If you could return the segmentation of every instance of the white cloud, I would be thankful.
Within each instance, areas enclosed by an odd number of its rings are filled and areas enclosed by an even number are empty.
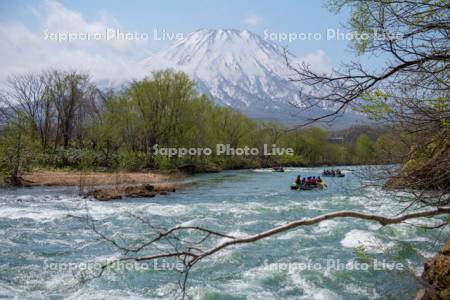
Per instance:
[[[2,44],[0,48],[0,83],[4,83],[5,79],[10,75],[30,72],[36,72],[48,69],[60,69],[79,70],[90,73],[95,80],[119,82],[143,77],[150,72],[142,62],[142,58],[149,56],[151,32],[148,41],[100,40],[61,42],[45,40],[45,29],[49,32],[103,32],[108,28],[117,28],[124,32],[128,32],[112,17],[104,14],[95,20],[89,22],[78,12],[68,9],[56,1],[45,1],[41,6],[30,8],[31,14],[39,20],[41,25],[36,29],[32,29],[20,23],[0,23],[0,40]],[[328,72],[331,68],[331,63],[324,50],[318,50],[299,59],[310,64],[314,70]],[[262,19],[256,16],[252,16],[246,19],[248,24],[256,24]]]
[[[107,28],[118,29],[122,32],[126,32],[114,18],[103,16],[92,22],[88,22],[80,13],[68,9],[59,3],[52,1],[46,1],[40,7],[33,9],[33,15],[41,21],[41,26],[37,29],[33,30],[22,24],[0,23],[0,39],[2,43],[0,50],[0,82],[4,82],[7,76],[18,73],[33,72],[51,68],[66,69],[74,69],[88,72],[97,80],[121,81],[143,76],[144,71],[137,62],[136,56],[145,56],[149,47],[148,41],[134,41],[115,39],[108,40],[102,39],[94,40],[60,41],[48,40],[45,33],[63,33],[67,32],[86,33],[102,33],[106,35]]]
[[[323,73],[327,73],[331,72],[332,68],[332,63],[331,61],[324,50],[320,49],[317,50],[300,57],[298,60],[299,64],[304,63],[310,66],[313,71]]]
[[[262,18],[258,16],[254,15],[250,15],[252,16],[248,16],[244,21],[247,25],[254,26],[255,26],[261,22],[262,20]]]

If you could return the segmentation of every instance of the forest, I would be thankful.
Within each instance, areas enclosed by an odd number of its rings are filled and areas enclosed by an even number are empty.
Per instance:
[[[0,165],[2,173],[14,177],[34,169],[55,169],[109,171],[123,170],[138,171],[151,169],[174,170],[184,165],[195,165],[199,171],[211,171],[225,169],[268,167],[275,165],[306,166],[321,165],[394,163],[407,145],[396,143],[400,134],[386,128],[355,128],[339,132],[332,132],[316,127],[287,128],[277,123],[252,120],[232,108],[218,106],[206,95],[199,94],[193,81],[184,73],[166,70],[153,73],[150,77],[130,83],[118,90],[102,89],[93,82],[88,74],[56,70],[32,74],[18,75],[9,78],[7,91],[2,94],[2,121],[0,143]],[[245,146],[260,149],[260,155],[236,156],[212,155],[173,157],[154,155],[153,147],[213,148],[218,144],[227,144],[234,148]],[[264,156],[262,150],[265,144],[294,149],[294,155]],[[334,142],[332,136],[345,136],[342,142]]]

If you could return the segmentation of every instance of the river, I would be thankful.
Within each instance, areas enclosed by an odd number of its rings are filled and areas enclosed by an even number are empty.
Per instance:
[[[231,171],[191,177],[192,186],[169,195],[146,199],[128,199],[106,202],[99,202],[79,197],[75,188],[59,187],[26,188],[16,190],[0,189],[0,298],[34,299],[167,299],[175,294],[179,274],[171,269],[178,267],[173,261],[159,260],[137,270],[128,268],[111,270],[98,278],[83,282],[80,270],[120,256],[119,250],[98,236],[86,223],[86,213],[93,217],[98,230],[126,245],[139,242],[153,233],[149,223],[155,226],[193,225],[206,227],[235,236],[243,236],[263,231],[290,221],[339,210],[352,210],[393,216],[405,206],[393,200],[391,194],[369,184],[369,179],[362,179],[349,170],[344,178],[325,178],[328,188],[320,191],[291,191],[289,187],[297,175],[320,175],[320,168],[287,168],[285,173],[274,173],[267,170],[251,170]],[[197,299],[412,299],[419,285],[414,276],[420,275],[426,258],[433,257],[450,235],[450,229],[426,230],[416,224],[436,224],[445,217],[436,218],[383,227],[373,222],[351,219],[328,220],[316,225],[298,228],[255,243],[226,249],[206,259],[194,267],[190,274],[187,289],[188,295]]]

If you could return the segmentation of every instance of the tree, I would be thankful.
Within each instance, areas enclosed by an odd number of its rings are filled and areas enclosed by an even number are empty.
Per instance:
[[[248,143],[250,138],[250,134],[254,127],[253,122],[246,117],[240,113],[230,108],[221,108],[217,111],[219,112],[217,121],[221,129],[217,132],[222,139],[222,143],[226,144],[226,143],[230,144],[230,147],[235,148],[239,147],[245,143]]]
[[[2,107],[1,111],[6,118],[14,118],[18,113],[23,118],[27,118],[32,126],[33,134],[40,135],[41,144],[44,149],[47,148],[50,137],[51,123],[52,116],[51,102],[48,96],[47,76],[45,72],[37,74],[33,73],[11,76],[7,81],[7,85],[6,89],[2,95],[0,103]]]
[[[185,117],[185,112],[191,102],[195,100],[198,96],[193,82],[183,73],[166,70],[153,73],[152,77],[144,79],[143,81],[136,81],[132,84],[127,93],[131,101],[131,105],[134,105],[146,137],[144,144],[144,148],[149,150],[154,145],[158,143],[168,144],[173,137],[177,136],[180,132],[180,128],[178,125],[182,122],[181,118]]]
[[[393,103],[397,101],[400,107],[412,109],[416,112],[416,116],[409,119],[408,123],[420,126],[425,126],[432,122],[448,121],[449,105],[440,106],[448,97],[448,63],[450,59],[448,36],[449,29],[448,20],[450,6],[447,1],[435,0],[426,1],[354,0],[333,0],[329,2],[330,8],[337,13],[345,7],[351,9],[350,29],[362,37],[353,41],[355,52],[360,55],[367,54],[374,54],[385,57],[386,64],[374,72],[357,62],[350,62],[338,70],[334,70],[329,74],[313,72],[309,65],[294,66],[287,62],[296,75],[292,80],[308,85],[315,89],[320,89],[322,93],[307,96],[310,101],[307,109],[325,102],[330,102],[338,108],[326,115],[312,117],[309,122],[340,116],[351,105],[359,105],[357,101],[364,97],[374,98],[385,101],[388,106],[380,105],[376,108],[388,108],[389,112]],[[406,121],[410,111],[393,110]]]
[[[64,150],[68,149],[72,140],[74,135],[77,135],[79,140],[82,139],[83,131],[82,125],[88,112],[92,112],[95,105],[95,99],[97,91],[94,85],[91,83],[88,75],[75,72],[67,72],[53,71],[48,73],[47,78],[47,95],[54,106],[57,120],[57,130],[55,140],[56,145],[61,139]]]
[[[302,141],[299,145],[297,150],[306,160],[308,162],[312,164],[322,163],[326,163],[326,157],[328,141],[327,140],[329,135],[326,131],[320,128],[316,127],[311,127],[301,132],[300,141]]]
[[[404,137],[405,134],[397,133],[399,132],[392,131],[392,132],[379,135],[376,140],[374,144],[374,153],[377,163],[383,164],[400,163],[406,159],[404,158],[408,156],[409,147],[411,143],[408,138],[409,136]]]
[[[385,64],[374,70],[357,62],[350,62],[327,74],[312,71],[309,65],[305,64],[298,66],[291,65],[286,55],[287,64],[295,74],[292,80],[309,86],[322,92],[306,97],[309,101],[308,109],[326,102],[332,102],[328,105],[337,109],[321,116],[313,116],[308,123],[320,120],[331,120],[342,115],[345,110],[351,108],[364,112],[374,119],[381,120],[419,138],[402,162],[416,166],[416,171],[410,168],[400,168],[390,177],[398,177],[402,180],[395,180],[396,186],[409,186],[433,187],[435,182],[450,182],[450,174],[441,171],[450,168],[450,163],[446,156],[450,146],[445,142],[449,135],[450,113],[449,94],[450,90],[448,74],[450,58],[450,27],[448,21],[450,6],[449,1],[433,0],[428,1],[354,0],[333,0],[329,2],[330,8],[337,13],[345,7],[351,9],[349,28],[360,36],[352,42],[357,55],[374,55],[384,58]],[[444,187],[443,193],[448,194],[450,190]],[[427,145],[440,145],[438,148]],[[413,163],[421,160],[424,163]],[[415,184],[420,181],[420,185]]]
[[[7,175],[6,182],[13,186],[22,186],[25,182],[20,175],[25,171],[30,169],[32,163],[35,159],[37,145],[32,136],[33,130],[35,129],[28,118],[19,114],[15,118],[13,122],[9,122],[5,127],[0,137],[0,173]]]
[[[358,160],[363,163],[370,163],[372,160],[374,153],[374,149],[372,141],[370,139],[367,134],[362,134],[357,138],[356,145],[356,153],[358,157]]]

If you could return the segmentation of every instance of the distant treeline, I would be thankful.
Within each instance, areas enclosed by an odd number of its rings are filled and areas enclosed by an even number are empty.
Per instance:
[[[313,127],[289,131],[280,124],[252,120],[232,108],[217,106],[208,96],[197,93],[195,84],[186,74],[169,70],[155,72],[151,77],[130,83],[120,91],[103,90],[94,84],[88,75],[76,72],[52,71],[10,77],[7,90],[2,94],[1,112],[2,120],[0,139],[0,166],[2,173],[15,174],[35,168],[61,168],[103,170],[115,170],[174,169],[184,165],[196,165],[200,170],[215,169],[243,168],[279,165],[301,165],[386,163],[395,162],[395,152],[400,153],[406,151],[397,141],[399,136],[391,131],[380,129],[371,129],[369,134],[361,132],[353,139],[346,138],[340,143],[330,142],[331,133],[323,129]],[[264,144],[285,148],[294,148],[295,156],[254,156],[250,157],[204,156],[167,157],[154,155],[152,147],[157,144],[161,147],[215,148],[217,144],[228,144],[234,148],[246,146],[262,150]]]

